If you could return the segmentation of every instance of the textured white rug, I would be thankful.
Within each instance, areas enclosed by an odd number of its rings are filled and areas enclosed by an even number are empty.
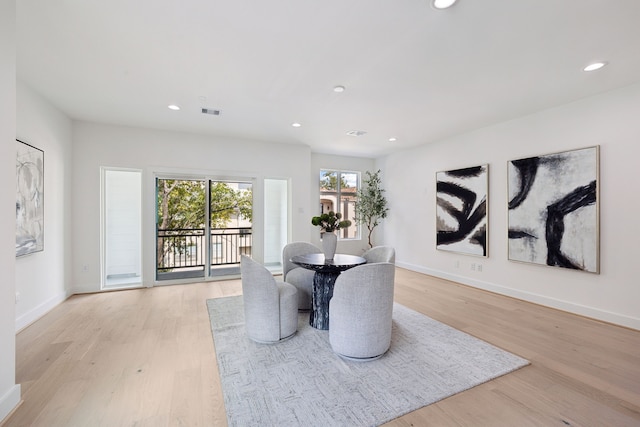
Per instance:
[[[308,313],[299,315],[298,333],[289,340],[269,345],[255,343],[247,338],[244,328],[242,296],[207,300],[229,426],[369,426],[378,425],[527,365],[528,361],[398,304],[394,305],[392,341],[390,350],[380,359],[368,362],[349,362],[338,357],[330,348],[328,331],[317,330],[308,325]]]

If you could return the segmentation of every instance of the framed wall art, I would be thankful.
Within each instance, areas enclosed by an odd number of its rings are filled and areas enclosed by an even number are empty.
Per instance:
[[[578,270],[599,274],[599,146],[586,148],[509,161],[508,166],[508,256],[510,260]]]
[[[488,164],[479,166],[439,172],[436,173],[436,213],[437,249],[470,255],[483,256],[488,256],[487,240],[488,224],[487,218],[488,212]]]
[[[21,256],[44,250],[44,155],[43,151],[24,142],[17,140],[16,171],[17,196],[16,203],[16,257]]]

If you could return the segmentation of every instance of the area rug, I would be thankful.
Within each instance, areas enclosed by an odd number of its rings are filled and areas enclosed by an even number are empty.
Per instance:
[[[248,339],[245,332],[242,295],[207,300],[229,426],[375,426],[525,366],[528,361],[398,304],[394,304],[391,348],[381,359],[368,362],[344,361],[331,350],[328,331],[317,330],[308,324],[308,313],[300,313],[297,334],[290,339],[276,344],[258,344]]]

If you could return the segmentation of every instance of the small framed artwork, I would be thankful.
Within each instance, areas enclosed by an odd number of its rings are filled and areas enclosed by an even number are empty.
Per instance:
[[[17,188],[16,211],[16,257],[25,255],[44,250],[44,155],[43,151],[24,142],[17,140],[16,170]]]
[[[489,165],[484,165],[440,172],[436,172],[436,213],[437,249],[470,255],[488,257],[487,241],[488,233],[488,181]]]
[[[599,146],[585,148],[540,156],[508,161],[508,256],[510,260],[584,271],[599,274]]]

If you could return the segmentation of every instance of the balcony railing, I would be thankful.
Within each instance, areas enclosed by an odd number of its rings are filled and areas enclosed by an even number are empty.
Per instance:
[[[205,229],[157,229],[157,271],[162,273],[184,269],[195,270],[193,269],[204,270],[206,263],[206,239]],[[211,268],[218,266],[240,264],[240,254],[251,255],[252,233],[251,228],[225,228],[223,229],[211,229],[210,238],[210,264]]]

